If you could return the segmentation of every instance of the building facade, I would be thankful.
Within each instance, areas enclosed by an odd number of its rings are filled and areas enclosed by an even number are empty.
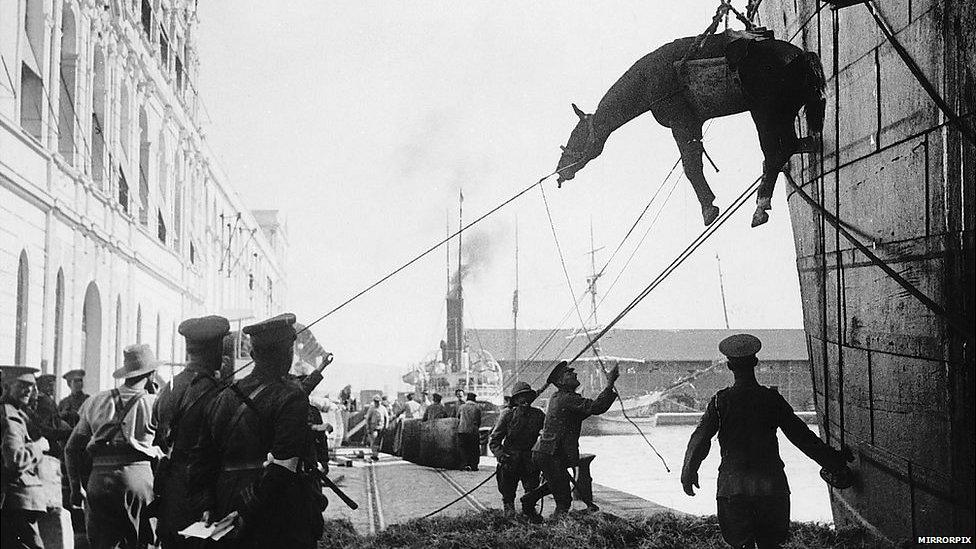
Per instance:
[[[283,264],[288,234],[276,211],[247,211],[208,151],[198,119],[199,101],[194,85],[198,71],[194,35],[197,23],[194,0],[0,0],[0,279],[0,362],[30,365],[58,375],[75,367],[87,370],[89,391],[113,386],[112,372],[121,362],[121,347],[136,342],[149,343],[162,361],[181,362],[185,352],[175,327],[187,316],[221,313],[235,321],[265,317],[282,310],[285,291]]]

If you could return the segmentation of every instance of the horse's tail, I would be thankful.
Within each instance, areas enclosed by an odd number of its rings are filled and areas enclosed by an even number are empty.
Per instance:
[[[804,58],[806,63],[809,91],[804,105],[809,134],[820,134],[823,128],[826,104],[825,90],[826,86],[826,80],[820,57],[814,52],[804,52]]]

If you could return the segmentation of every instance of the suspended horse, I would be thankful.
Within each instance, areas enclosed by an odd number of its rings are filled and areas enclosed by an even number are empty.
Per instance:
[[[700,202],[705,225],[711,225],[720,211],[713,203],[715,198],[703,174],[702,124],[709,119],[749,111],[755,123],[764,157],[762,181],[758,190],[757,207],[752,222],[753,227],[767,222],[771,198],[777,177],[784,164],[796,152],[814,152],[822,134],[825,105],[825,79],[819,56],[786,42],[742,31],[728,31],[708,36],[696,47],[699,37],[682,38],[663,46],[640,59],[607,91],[593,114],[586,114],[574,104],[573,108],[579,119],[558,162],[558,183],[569,180],[591,160],[600,155],[610,134],[629,121],[649,111],[661,125],[670,128],[679,149],[684,170]],[[794,120],[804,106],[809,136],[799,140],[794,130]]]

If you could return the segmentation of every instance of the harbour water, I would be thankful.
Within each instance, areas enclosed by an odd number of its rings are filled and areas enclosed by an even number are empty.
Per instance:
[[[701,490],[693,498],[685,495],[680,484],[680,472],[684,454],[689,438],[695,427],[690,426],[663,426],[646,430],[645,434],[666,460],[672,472],[667,473],[661,462],[638,434],[620,436],[584,437],[580,439],[581,452],[597,454],[592,466],[594,482],[623,491],[685,513],[705,515],[716,513],[715,490],[720,459],[718,441],[713,439],[711,451],[699,470]],[[780,454],[785,464],[791,490],[791,518],[796,521],[833,522],[827,486],[819,475],[820,467],[796,448],[779,432]]]

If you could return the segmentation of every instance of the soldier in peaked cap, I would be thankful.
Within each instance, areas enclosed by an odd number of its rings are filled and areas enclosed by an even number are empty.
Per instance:
[[[63,447],[71,431],[71,426],[60,418],[56,401],[54,397],[56,378],[55,374],[43,374],[36,377],[37,383],[36,398],[33,403],[33,408],[29,413],[34,426],[43,437],[47,439],[51,447],[48,453],[60,460],[63,456]]]
[[[541,435],[533,447],[533,461],[541,470],[546,483],[521,497],[522,511],[532,522],[541,522],[541,517],[535,507],[536,502],[550,492],[556,503],[555,517],[570,511],[572,496],[567,468],[579,465],[579,440],[582,421],[590,416],[602,414],[608,410],[616,397],[614,385],[620,373],[616,365],[607,373],[606,386],[594,400],[582,397],[576,390],[580,384],[574,369],[563,360],[556,366],[547,379],[547,384],[554,384],[558,390],[550,399]]]
[[[79,421],[68,440],[65,452],[70,483],[72,505],[80,507],[83,497],[88,498],[85,507],[87,537],[92,548],[113,547],[140,548],[155,544],[155,533],[148,508],[153,500],[153,476],[151,461],[161,456],[161,451],[154,444],[156,426],[153,411],[156,395],[147,391],[150,378],[159,366],[150,347],[144,344],[134,344],[123,349],[124,364],[113,373],[113,378],[123,380],[118,388],[101,392],[90,398],[80,412]],[[86,452],[91,457],[92,469],[87,484],[87,492],[82,491],[82,467]]]
[[[206,422],[205,412],[217,394],[217,373],[222,364],[223,338],[229,333],[230,325],[226,318],[218,316],[185,319],[178,327],[178,333],[185,338],[186,367],[159,391],[155,409],[158,425],[156,444],[166,453],[157,466],[155,482],[157,529],[159,540],[165,549],[196,546],[196,539],[179,537],[178,532],[196,520],[197,516],[187,504],[190,490],[187,479],[187,471],[190,455],[200,438],[201,430]]]
[[[521,481],[524,492],[528,493],[540,485],[540,470],[532,461],[532,447],[536,442],[545,420],[545,413],[531,405],[538,394],[527,383],[520,381],[514,385],[509,407],[504,409],[499,416],[489,438],[489,448],[498,461],[497,473],[496,477],[498,489],[502,497],[505,512],[515,512],[514,504],[517,487]]]
[[[49,448],[46,438],[33,436],[29,430],[28,405],[36,389],[35,368],[22,366],[0,366],[3,388],[0,410],[0,427],[2,431],[2,477],[0,481],[2,491],[0,515],[0,547],[42,548],[43,544],[37,523],[47,510],[42,482],[39,476],[39,461]]]
[[[74,369],[65,373],[62,377],[66,382],[70,390],[70,394],[61,400],[58,404],[58,416],[73,428],[78,422],[80,409],[83,403],[91,396],[84,392],[84,386],[85,370],[81,369]]]
[[[848,453],[836,450],[823,442],[797,417],[788,403],[777,391],[757,384],[754,370],[758,362],[756,354],[762,349],[760,339],[748,334],[737,334],[724,339],[719,345],[719,351],[728,358],[728,366],[735,378],[733,386],[720,390],[711,400],[688,444],[681,477],[684,492],[694,497],[694,488],[698,488],[698,468],[709,452],[712,437],[717,433],[721,449],[717,494],[718,515],[723,538],[735,548],[778,548],[789,536],[790,501],[788,484],[783,463],[779,456],[776,429],[780,428],[792,443],[827,470],[838,473],[850,473],[846,465]]]
[[[238,512],[234,530],[216,544],[237,547],[313,548],[321,533],[323,508],[311,499],[315,496],[300,479],[308,427],[307,422],[308,398],[298,385],[286,377],[294,357],[295,315],[287,313],[244,328],[251,339],[254,368],[251,374],[232,384],[215,398],[209,410],[198,447],[190,458],[190,482],[201,490],[195,502],[204,520],[220,520],[234,511]]]

